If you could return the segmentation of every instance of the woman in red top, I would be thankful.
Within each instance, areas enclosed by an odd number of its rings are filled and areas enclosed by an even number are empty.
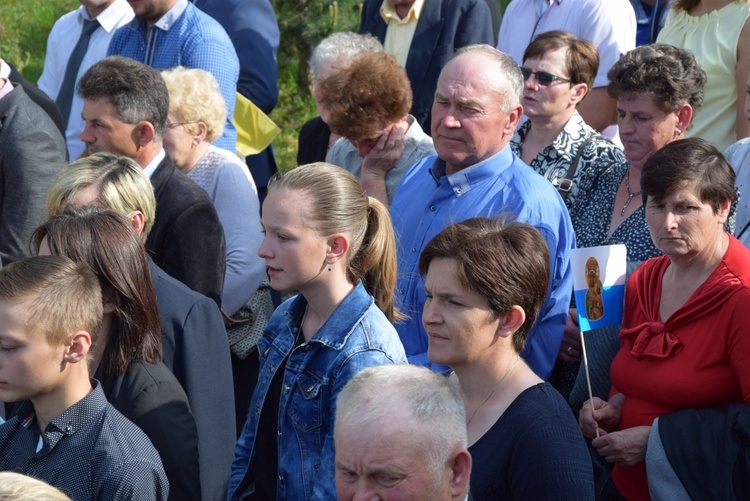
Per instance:
[[[750,338],[746,331],[750,315],[750,251],[723,229],[735,196],[733,170],[721,153],[705,140],[691,138],[672,142],[653,155],[643,167],[641,179],[646,216],[652,240],[665,255],[645,261],[629,279],[621,338],[621,348],[611,367],[612,388],[608,402],[595,398],[584,405],[578,420],[584,435],[592,439],[592,445],[614,468],[611,480],[605,487],[602,499],[650,499],[644,462],[650,428],[655,418],[681,410],[723,406],[750,401]]]

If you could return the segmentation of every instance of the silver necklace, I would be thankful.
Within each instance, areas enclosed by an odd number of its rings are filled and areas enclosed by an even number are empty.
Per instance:
[[[505,374],[486,397],[473,412],[467,421],[467,427],[480,408],[486,403],[495,392],[502,384],[510,374],[516,365],[520,358],[520,355],[517,355],[514,362],[510,367]]]
[[[636,192],[632,192],[629,182],[629,176],[630,170],[629,167],[626,174],[625,183],[628,194],[628,197],[623,207],[621,212],[621,216],[625,216],[625,213],[632,199],[636,196],[642,195],[642,189]]]

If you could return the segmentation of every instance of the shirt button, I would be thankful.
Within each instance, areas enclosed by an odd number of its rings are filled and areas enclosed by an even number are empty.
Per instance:
[[[434,205],[430,207],[431,212],[432,211],[435,211],[436,209],[436,205],[435,207]]]
[[[403,295],[404,293],[404,289],[399,289],[399,293]]]
[[[417,249],[415,245],[413,248],[412,246],[412,252],[417,252]]]
[[[284,476],[280,475],[278,477],[279,482],[282,483],[283,483],[284,478],[282,477]]]
[[[290,389],[291,388],[287,385],[284,386],[284,391],[285,393],[289,393]]]
[[[275,368],[274,366],[270,365],[269,364],[268,368],[270,372],[274,372]]]
[[[281,431],[278,431],[278,436],[281,437],[282,433]]]
[[[457,194],[461,194],[462,190],[459,188],[457,188],[456,191]]]

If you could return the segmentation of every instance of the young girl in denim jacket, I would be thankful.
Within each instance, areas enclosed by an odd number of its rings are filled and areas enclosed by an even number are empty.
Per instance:
[[[266,235],[258,252],[265,260],[272,287],[280,291],[299,291],[298,295],[284,302],[274,313],[259,344],[260,372],[243,433],[237,442],[228,495],[229,500],[254,499],[335,500],[333,428],[336,396],[350,378],[366,367],[388,363],[406,362],[403,348],[392,323],[399,315],[394,305],[393,295],[396,279],[396,255],[395,240],[387,209],[375,199],[364,194],[356,177],[340,168],[322,162],[299,167],[271,183],[263,208],[262,224]]]

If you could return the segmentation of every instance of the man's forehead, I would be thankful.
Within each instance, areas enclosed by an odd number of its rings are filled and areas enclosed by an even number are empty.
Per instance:
[[[444,93],[449,90],[463,94],[485,95],[497,91],[498,84],[503,78],[498,68],[490,60],[485,57],[477,60],[471,56],[482,56],[482,54],[461,54],[449,63],[442,72],[438,81],[438,90]]]
[[[111,100],[105,97],[90,98],[84,98],[83,111],[83,115],[93,115],[91,116],[85,116],[86,119],[101,118],[116,119],[121,121],[114,105]]]

